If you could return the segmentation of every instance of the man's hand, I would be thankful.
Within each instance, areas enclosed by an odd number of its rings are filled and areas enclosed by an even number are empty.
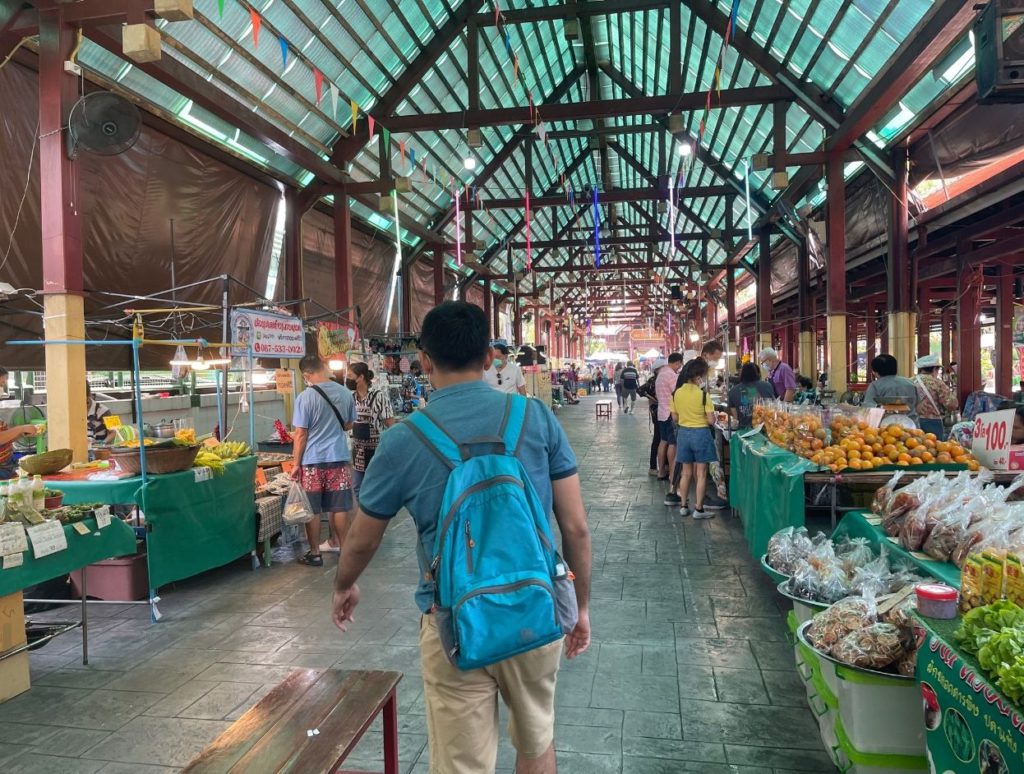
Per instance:
[[[302,469],[300,465],[294,463],[291,473],[289,474],[292,481],[301,482]]]
[[[572,659],[586,651],[589,647],[591,639],[591,634],[589,617],[589,613],[585,611],[580,611],[578,621],[572,632],[565,637],[565,650],[567,659]]]
[[[354,622],[354,611],[360,600],[361,596],[358,585],[354,585],[344,591],[334,590],[332,605],[332,619],[341,632],[346,632],[349,622]]]

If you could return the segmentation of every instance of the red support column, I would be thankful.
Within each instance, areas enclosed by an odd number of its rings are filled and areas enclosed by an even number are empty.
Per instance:
[[[433,253],[433,283],[434,305],[440,305],[444,300],[444,253],[442,247],[435,245]]]
[[[1012,265],[1005,264],[1000,266],[997,281],[995,347],[995,385],[996,393],[1008,397],[1012,394],[1013,361],[1013,335],[1014,305],[1013,292],[1014,274]],[[1017,261],[1022,259],[1018,256],[1014,256]]]
[[[866,307],[866,350],[865,354],[866,368],[866,382],[872,381],[872,375],[870,365],[871,360],[877,355],[877,311],[874,302],[867,302]]]
[[[334,221],[334,257],[335,261],[336,309],[346,309],[354,305],[354,292],[352,280],[352,260],[350,203],[348,197],[340,192],[335,194],[333,215]],[[403,283],[403,303],[405,296],[405,287]]]
[[[980,366],[980,327],[978,323],[979,299],[983,281],[981,270],[961,263],[958,270],[957,298],[957,326],[958,344],[957,355],[958,369],[957,376],[959,400],[961,407],[970,393],[981,389]],[[957,250],[961,255],[965,251]]]
[[[491,291],[489,286],[489,282],[485,281],[483,288],[483,302],[482,307],[489,326],[490,326],[492,318],[492,304],[493,300]]]
[[[523,343],[523,330],[522,309],[520,305],[514,301],[512,310],[513,320],[513,330],[514,342],[516,346],[521,346]]]
[[[285,290],[282,295],[286,299],[299,299],[304,297],[303,288],[302,265],[302,213],[298,203],[298,195],[296,191],[288,188],[285,195],[285,229],[283,245],[284,260]]]
[[[918,301],[919,311],[917,329],[917,353],[918,357],[930,354],[930,334],[931,320],[930,293],[931,289],[927,282],[919,282],[918,287]]]
[[[412,331],[412,294],[411,267],[406,267],[402,269],[400,276],[401,290],[401,320],[398,329],[401,335],[409,335]]]
[[[493,311],[492,330],[492,335],[496,338],[500,338],[502,334],[500,322],[501,305],[500,296],[494,296],[492,307]]]
[[[941,322],[941,351],[942,365],[944,370],[948,370],[953,357],[952,337],[953,331],[953,319],[954,311],[952,306],[948,306],[942,311]]]

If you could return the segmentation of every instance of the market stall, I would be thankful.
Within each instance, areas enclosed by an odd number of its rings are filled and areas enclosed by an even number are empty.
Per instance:
[[[161,586],[215,568],[255,551],[254,510],[256,457],[250,456],[225,463],[223,475],[210,476],[204,468],[194,468],[174,473],[148,476],[145,481],[140,477],[75,481],[49,480],[48,485],[65,493],[65,503],[100,502],[121,505],[137,505],[144,513],[146,528],[146,552],[151,596]]]

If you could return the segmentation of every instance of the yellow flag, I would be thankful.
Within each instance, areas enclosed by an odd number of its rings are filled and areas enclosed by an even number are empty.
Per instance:
[[[356,134],[357,130],[357,124],[358,120],[359,108],[355,100],[353,98],[350,102],[351,106],[352,118],[352,135]]]

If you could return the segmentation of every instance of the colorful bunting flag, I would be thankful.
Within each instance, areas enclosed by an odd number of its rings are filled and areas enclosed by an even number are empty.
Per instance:
[[[409,148],[408,151],[409,161],[411,169],[415,169],[417,164],[416,159],[416,150],[413,148]]]
[[[428,181],[427,165],[427,156],[423,156],[421,163],[421,173],[423,181],[426,182]]]
[[[510,33],[508,30],[505,30],[504,36],[504,40],[507,53],[512,54],[512,47]]]
[[[500,20],[500,6],[498,0],[494,0],[494,10],[495,24],[497,27],[500,23],[499,18]]]
[[[399,141],[399,145],[400,157],[404,164],[407,158],[406,145],[404,141]]]
[[[252,28],[252,33],[254,48],[258,49],[259,43],[259,35],[262,21],[260,16],[255,9],[250,8],[250,17]]]
[[[514,81],[513,86],[518,85],[519,77],[519,60],[518,55],[513,55],[514,77]]]
[[[321,102],[324,78],[323,74],[315,67],[313,71],[315,87],[316,101],[316,105],[319,106]]]
[[[287,67],[288,49],[288,42],[283,36],[279,35],[278,40],[281,52],[282,60],[282,67]]]
[[[333,82],[329,84],[329,88],[332,104],[332,118],[337,121],[337,113],[339,93],[338,88]]]
[[[219,17],[223,18],[224,8],[224,0],[218,0],[218,13]]]
[[[374,136],[375,130],[375,119],[371,115],[367,115],[368,129],[368,136],[371,140]]]
[[[357,128],[359,111],[359,107],[354,99],[350,99],[351,112],[352,118],[352,133],[354,136],[357,132]]]
[[[385,127],[382,131],[382,136],[384,144],[390,155],[390,131]]]

